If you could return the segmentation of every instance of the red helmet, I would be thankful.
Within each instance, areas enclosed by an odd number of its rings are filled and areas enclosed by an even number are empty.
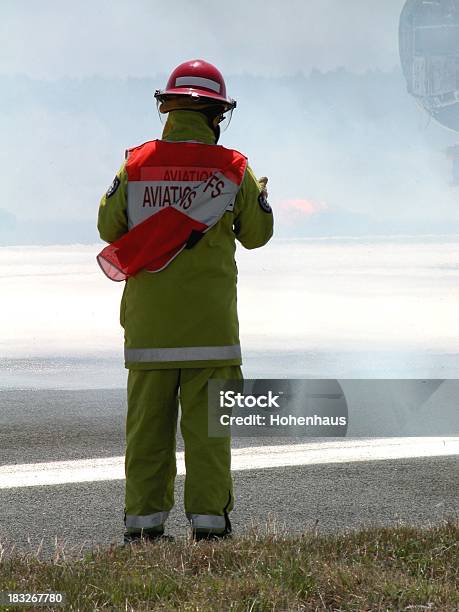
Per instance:
[[[203,60],[197,59],[185,62],[176,67],[171,74],[164,90],[156,90],[155,94],[155,98],[160,101],[164,101],[169,96],[190,96],[196,100],[221,102],[227,110],[236,108],[236,101],[227,96],[225,81],[220,71],[213,65]]]

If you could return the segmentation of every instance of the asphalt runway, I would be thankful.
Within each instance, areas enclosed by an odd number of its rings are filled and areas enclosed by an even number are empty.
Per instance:
[[[428,525],[457,515],[459,491],[459,459],[456,455],[332,463],[275,467],[234,472],[236,503],[232,518],[235,533],[242,532],[254,525],[263,527],[268,521],[272,528],[298,533],[311,529],[321,532],[332,532],[372,525],[390,525],[400,523]],[[124,450],[125,391],[119,390],[49,391],[17,390],[0,390],[0,466],[5,466],[121,456]],[[36,551],[41,545],[47,553],[52,552],[56,542],[65,543],[67,549],[104,545],[120,541],[123,530],[123,480],[66,483],[49,486],[12,487],[0,489],[0,541],[10,548]],[[183,476],[177,476],[176,505],[169,519],[168,531],[178,536],[186,536],[187,525],[182,508]],[[245,438],[233,440],[235,448],[301,443],[306,440]],[[184,450],[180,440],[177,450]]]

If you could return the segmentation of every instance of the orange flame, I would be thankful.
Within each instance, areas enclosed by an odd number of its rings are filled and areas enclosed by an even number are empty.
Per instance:
[[[325,202],[316,202],[312,200],[304,199],[291,199],[287,200],[280,201],[278,208],[288,216],[297,218],[300,217],[310,216],[327,209],[328,207]]]

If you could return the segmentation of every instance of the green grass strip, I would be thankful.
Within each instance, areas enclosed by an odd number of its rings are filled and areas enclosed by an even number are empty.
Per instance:
[[[317,535],[308,533],[300,537],[252,531],[243,536],[226,541],[193,543],[183,540],[96,551],[79,558],[67,558],[60,552],[53,561],[28,554],[4,555],[0,563],[0,591],[60,591],[66,594],[65,610],[129,610],[240,611],[353,610],[357,611],[390,610],[457,610],[459,606],[458,546],[459,524],[453,520],[441,525],[425,529],[402,526],[391,528],[374,528],[332,536]]]

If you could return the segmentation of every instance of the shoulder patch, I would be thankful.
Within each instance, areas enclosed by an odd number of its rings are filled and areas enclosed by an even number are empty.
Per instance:
[[[106,198],[110,198],[117,190],[121,182],[118,176],[116,175],[112,183],[108,189],[106,193]]]
[[[262,210],[267,213],[272,213],[272,209],[264,193],[265,192],[261,192],[258,198],[258,202]]]

